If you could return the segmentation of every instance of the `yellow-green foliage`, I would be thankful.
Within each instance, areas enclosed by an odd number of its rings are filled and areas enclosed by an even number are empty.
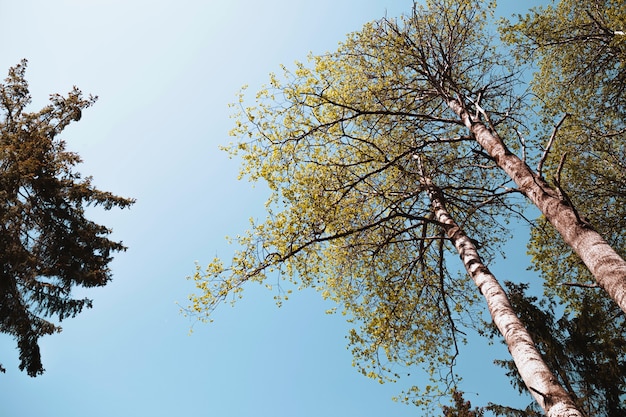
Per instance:
[[[464,127],[447,108],[446,100],[454,94],[475,95],[473,88],[495,80],[491,71],[495,61],[482,30],[489,10],[477,9],[473,2],[431,1],[427,6],[404,18],[370,23],[349,37],[335,52],[310,57],[309,61],[270,76],[270,83],[256,94],[254,106],[241,94],[232,134],[237,140],[227,150],[243,161],[241,177],[268,183],[271,194],[266,204],[267,218],[261,223],[252,222],[249,232],[234,239],[239,249],[227,267],[218,258],[193,276],[199,292],[191,297],[190,310],[205,320],[223,300],[237,300],[246,282],[266,282],[269,276],[278,276],[301,287],[316,287],[324,297],[336,302],[355,328],[348,334],[356,368],[381,382],[399,379],[398,368],[421,366],[433,381],[411,388],[400,399],[423,405],[454,381],[450,371],[462,336],[457,329],[472,321],[472,311],[478,293],[466,275],[447,272],[443,254],[450,249],[432,215],[428,196],[422,191],[414,156],[421,154],[431,178],[439,184],[449,201],[449,210],[476,239],[493,249],[502,237],[494,219],[503,214],[499,193],[507,183],[489,161],[476,156],[474,139],[463,136]]]

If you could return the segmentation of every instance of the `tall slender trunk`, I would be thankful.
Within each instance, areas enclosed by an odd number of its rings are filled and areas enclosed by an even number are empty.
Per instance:
[[[605,239],[588,224],[580,218],[574,207],[570,205],[569,199],[564,198],[560,191],[548,184],[541,176],[536,173],[521,159],[509,151],[497,133],[491,130],[483,123],[472,117],[458,100],[449,100],[448,105],[454,111],[473,134],[476,140],[490,156],[494,158],[497,165],[506,172],[519,188],[538,208],[559,233],[567,244],[573,249],[585,264],[598,283],[619,306],[626,313],[626,261],[607,243]]]
[[[445,207],[445,199],[439,188],[435,186],[427,176],[422,175],[423,186],[427,189],[436,220],[441,223],[449,238],[453,242],[468,273],[486,300],[491,317],[504,339],[522,379],[537,402],[549,417],[582,417],[583,413],[579,411],[570,396],[547,366],[527,330],[514,311],[504,290],[495,277],[483,263],[475,246],[470,239],[456,223]]]

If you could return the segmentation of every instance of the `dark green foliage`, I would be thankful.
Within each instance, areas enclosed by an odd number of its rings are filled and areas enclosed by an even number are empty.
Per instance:
[[[454,404],[453,406],[443,406],[442,409],[443,413],[443,417],[482,417],[484,413],[483,409],[477,407],[473,409],[471,407],[471,402],[465,400],[463,396],[463,392],[459,391],[454,391],[452,395],[453,396]]]
[[[488,404],[490,405],[485,408],[497,416],[514,417],[542,417],[546,414],[537,410],[540,408],[535,403],[531,403],[526,409],[521,410],[510,407],[493,404]]]
[[[37,340],[42,336],[60,331],[59,327],[46,319],[54,316],[60,321],[91,307],[91,299],[72,299],[72,288],[76,286],[88,287],[103,286],[110,280],[109,264],[112,252],[126,250],[122,244],[108,239],[110,230],[87,219],[84,210],[87,205],[98,205],[107,210],[115,206],[123,208],[134,202],[97,189],[91,183],[91,177],[84,178],[72,169],[81,161],[77,154],[66,151],[64,142],[56,138],[70,122],[79,120],[83,110],[96,102],[94,97],[84,98],[76,87],[67,96],[51,95],[51,104],[32,114],[25,110],[31,101],[27,83],[24,78],[26,60],[9,70],[9,75],[0,86],[0,331],[12,335],[17,341],[20,359],[20,368],[33,377],[44,372]]]
[[[531,333],[547,364],[581,409],[591,416],[620,417],[626,415],[626,403],[623,398],[626,393],[626,330],[625,315],[614,303],[595,290],[585,289],[580,297],[582,302],[576,313],[565,313],[557,320],[554,312],[558,307],[552,302],[526,295],[528,285],[507,283],[510,301]],[[526,389],[518,375],[514,365],[510,359],[496,362],[506,368],[513,384],[521,392]],[[531,410],[539,411],[531,407],[523,412],[496,406],[493,411],[503,411],[496,415],[517,416],[534,416]]]

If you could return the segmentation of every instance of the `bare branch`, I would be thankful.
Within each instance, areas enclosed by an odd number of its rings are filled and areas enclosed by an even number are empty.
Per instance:
[[[556,171],[554,180],[559,190],[562,191],[561,184],[561,172],[563,168],[567,156],[567,152],[565,152],[562,156]]]
[[[564,282],[566,283],[561,283],[561,285],[566,286],[576,287],[587,288],[600,288],[598,284],[596,283],[587,284],[570,282]]]
[[[546,159],[553,144],[559,129],[565,120],[569,115],[566,113],[561,119],[555,126],[548,142],[539,162],[537,166],[537,173],[541,178],[542,172],[543,165]]]
[[[520,141],[522,150],[522,158],[521,158],[524,163],[526,163],[526,143],[525,139],[521,133],[517,128],[516,131],[516,132]]]
[[[597,27],[605,36],[624,35],[624,31],[615,31],[608,28],[598,19],[588,10],[585,10],[589,18],[593,20]]]

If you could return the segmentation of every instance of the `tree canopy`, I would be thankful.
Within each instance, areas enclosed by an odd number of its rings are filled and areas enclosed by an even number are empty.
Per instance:
[[[71,291],[75,286],[88,287],[103,286],[112,278],[108,266],[114,252],[125,250],[123,245],[108,238],[111,230],[86,218],[85,209],[88,205],[100,206],[107,210],[116,207],[129,207],[134,201],[99,190],[93,186],[91,177],[83,177],[73,169],[81,160],[77,154],[67,151],[59,135],[71,122],[80,120],[83,110],[95,103],[96,97],[84,98],[76,87],[67,96],[51,95],[50,104],[35,113],[27,111],[31,98],[25,76],[26,60],[9,70],[9,75],[0,86],[0,228],[0,253],[2,268],[0,272],[0,331],[14,337],[17,341],[20,359],[20,368],[33,377],[44,372],[38,342],[41,336],[58,332],[62,329],[49,319],[55,317],[60,321],[74,316],[93,304],[89,298],[74,299]]]

